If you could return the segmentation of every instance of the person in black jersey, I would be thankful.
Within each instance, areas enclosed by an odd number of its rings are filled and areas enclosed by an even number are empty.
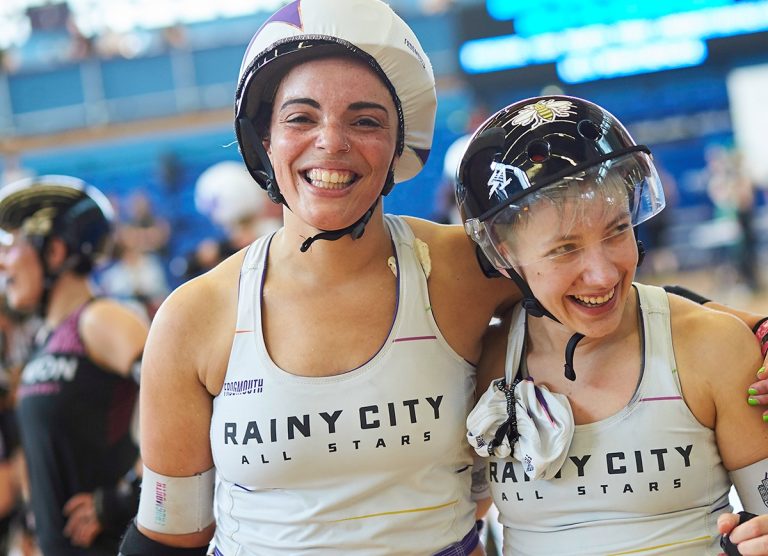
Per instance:
[[[104,195],[94,187],[69,176],[42,176],[9,184],[0,191],[0,227],[3,231],[0,252],[0,269],[6,282],[6,295],[11,309],[38,313],[43,319],[30,357],[24,366],[16,394],[18,423],[29,476],[31,506],[38,544],[45,556],[115,556],[120,535],[136,509],[138,482],[131,477],[138,461],[138,448],[130,429],[139,386],[130,375],[142,352],[149,326],[140,316],[113,300],[97,297],[90,285],[89,276],[99,258],[107,252],[112,236],[112,209]]]

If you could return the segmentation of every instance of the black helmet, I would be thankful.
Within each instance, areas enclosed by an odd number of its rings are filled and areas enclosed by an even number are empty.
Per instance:
[[[515,281],[523,294],[523,305],[531,316],[552,316],[536,299],[525,281],[515,268],[522,265],[514,257],[515,228],[541,199],[553,199],[576,195],[586,199],[601,195],[628,208],[632,227],[659,213],[665,204],[661,182],[651,159],[648,147],[636,144],[622,124],[606,110],[588,101],[568,96],[545,96],[525,100],[509,105],[486,120],[470,139],[457,171],[456,198],[466,232],[478,245],[483,254],[497,270]]]
[[[108,252],[111,243],[113,227],[113,210],[107,198],[96,188],[77,178],[59,175],[45,175],[25,179],[6,185],[0,189],[0,228],[6,232],[21,230],[41,256],[51,237],[59,237],[65,244],[68,251],[66,268],[80,274],[88,274],[96,261]]]

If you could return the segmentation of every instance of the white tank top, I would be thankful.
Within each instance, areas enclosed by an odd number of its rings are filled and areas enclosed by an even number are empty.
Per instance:
[[[430,306],[426,278],[414,252],[412,231],[402,219],[387,215],[398,267],[396,313],[386,342],[366,364],[338,376],[301,377],[283,371],[269,358],[262,334],[261,301],[270,237],[259,239],[248,250],[241,271],[236,334],[222,391],[214,400],[210,437],[217,477],[215,503],[217,522],[214,544],[222,556],[319,555],[428,555],[461,540],[474,526],[474,504],[470,501],[471,455],[465,437],[465,421],[474,397],[475,369],[449,346],[437,328]]]
[[[716,521],[718,514],[731,509],[728,500],[730,482],[716,446],[714,432],[697,421],[682,398],[673,351],[667,293],[660,288],[635,284],[639,295],[644,341],[644,364],[639,384],[629,404],[611,417],[594,423],[578,425],[565,463],[558,477],[551,480],[529,481],[518,461],[491,459],[488,470],[492,493],[504,528],[504,555],[640,555],[719,555]],[[525,314],[518,310],[510,330],[507,357],[507,375],[516,373],[524,340]]]

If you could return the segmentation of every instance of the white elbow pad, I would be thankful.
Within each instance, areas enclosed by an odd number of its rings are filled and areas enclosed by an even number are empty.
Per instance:
[[[768,458],[739,469],[731,471],[729,474],[738,494],[740,500],[745,510],[755,514],[764,514],[768,513]]]
[[[213,505],[215,471],[213,467],[205,472],[188,477],[170,477],[159,474],[143,466],[142,484],[137,521],[143,527],[154,532],[172,534],[187,534],[201,531],[214,522]]]

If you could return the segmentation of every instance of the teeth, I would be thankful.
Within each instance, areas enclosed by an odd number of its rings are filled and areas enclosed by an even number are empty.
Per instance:
[[[331,171],[322,169],[310,169],[306,174],[309,181],[316,187],[326,189],[341,189],[350,183],[354,178],[353,172],[335,170]]]
[[[599,305],[605,303],[613,298],[615,294],[615,287],[607,294],[603,296],[590,296],[574,295],[573,297],[579,301],[586,304],[593,305]]]

